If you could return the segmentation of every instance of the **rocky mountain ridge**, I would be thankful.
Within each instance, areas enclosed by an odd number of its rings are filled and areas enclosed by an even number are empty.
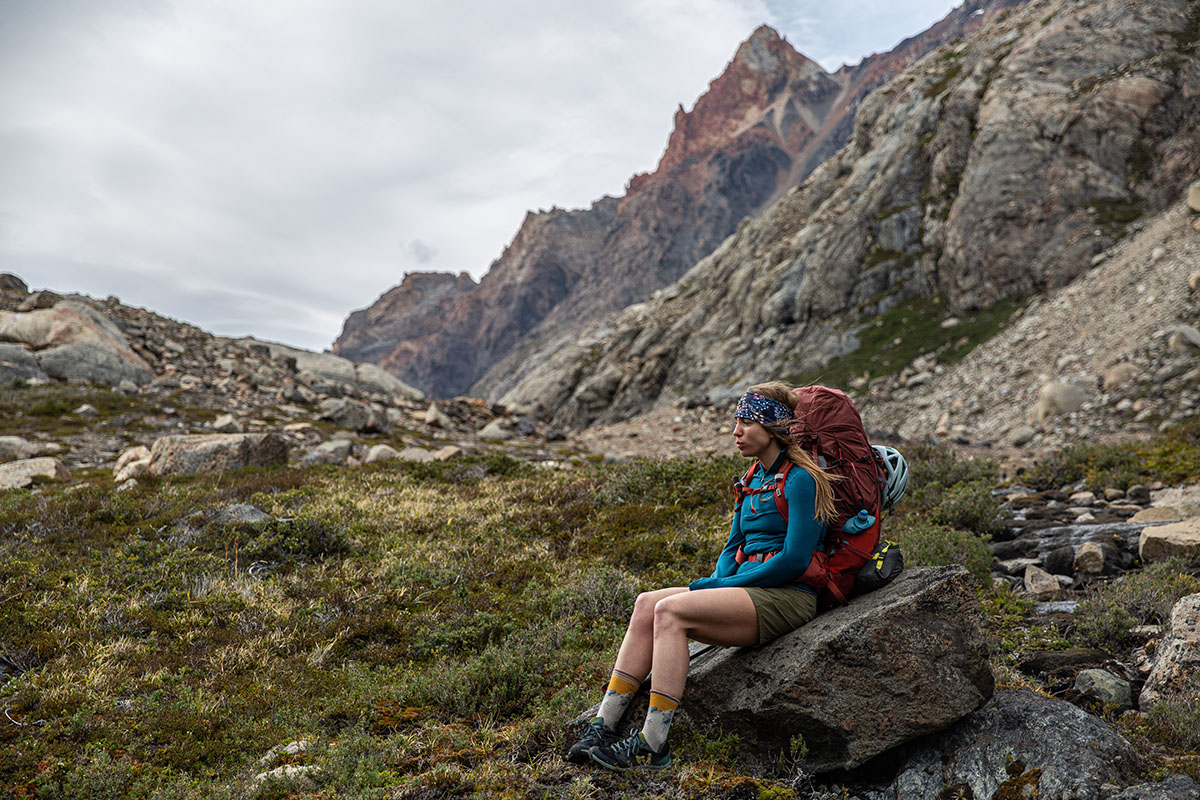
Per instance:
[[[466,391],[499,395],[528,369],[530,356],[573,336],[584,323],[639,300],[671,282],[718,245],[744,217],[758,212],[846,142],[860,101],[867,93],[938,45],[981,26],[988,18],[1024,0],[991,0],[966,4],[929,29],[886,52],[828,74],[765,26],[754,32],[689,113],[680,108],[666,149],[655,172],[633,176],[624,197],[604,197],[588,209],[529,213],[513,241],[477,285],[441,277],[436,298],[426,293],[432,279],[413,273],[366,309],[352,313],[332,350],[355,360],[370,360],[438,396]]]
[[[1193,4],[1172,0],[1138,3],[1041,0],[994,20],[981,30],[938,51],[867,98],[858,113],[851,143],[761,216],[745,223],[711,255],[649,301],[626,308],[542,359],[503,399],[569,428],[614,421],[706,393],[718,400],[761,377],[815,374],[836,359],[855,353],[865,322],[915,296],[939,298],[946,319],[1006,298],[1056,290],[1092,269],[1133,224],[1146,227],[1182,195],[1200,165],[1200,145],[1195,134],[1200,108],[1191,87],[1200,73],[1195,46],[1200,13]],[[1155,262],[1152,272],[1172,267],[1186,279],[1188,254],[1175,247],[1172,258]],[[1177,303],[1165,315],[1187,318],[1188,308]],[[1038,368],[1053,375],[1056,364]]]

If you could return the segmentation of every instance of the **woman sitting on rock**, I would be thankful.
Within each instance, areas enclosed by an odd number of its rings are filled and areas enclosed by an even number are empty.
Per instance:
[[[660,769],[670,766],[668,731],[684,689],[689,666],[688,639],[723,646],[751,646],[768,642],[804,624],[816,614],[817,596],[813,588],[794,582],[805,570],[834,513],[834,497],[829,478],[788,435],[798,398],[784,384],[774,382],[751,387],[740,399],[736,409],[735,444],[743,457],[757,459],[749,482],[741,487],[729,537],[712,575],[692,582],[688,587],[673,587],[645,593],[638,597],[597,715],[587,723],[581,739],[570,748],[569,759],[579,764],[590,760],[612,770],[623,771],[636,767]],[[649,708],[643,728],[621,740],[614,730],[633,696],[653,667]],[[774,503],[775,477],[789,462],[800,469],[787,469],[783,490],[789,512],[786,522]]]

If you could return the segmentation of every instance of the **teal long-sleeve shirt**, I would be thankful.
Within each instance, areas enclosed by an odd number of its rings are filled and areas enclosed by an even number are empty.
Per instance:
[[[764,587],[789,586],[806,569],[825,532],[825,525],[815,518],[816,487],[812,476],[802,468],[793,466],[788,472],[784,487],[789,513],[786,523],[776,507],[773,490],[748,495],[734,516],[728,540],[719,558],[713,576],[694,581],[688,587],[694,589],[758,586]],[[738,564],[735,556],[739,547],[747,554],[778,552],[766,562],[748,561]],[[754,489],[773,482],[775,475],[759,468],[752,476],[748,488]],[[801,589],[811,591],[807,586],[797,585]]]

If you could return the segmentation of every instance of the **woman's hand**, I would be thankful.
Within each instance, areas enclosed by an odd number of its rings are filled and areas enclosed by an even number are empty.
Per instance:
[[[694,581],[689,584],[689,590],[697,590],[716,587],[719,583],[719,579],[711,576],[709,577],[701,578]]]

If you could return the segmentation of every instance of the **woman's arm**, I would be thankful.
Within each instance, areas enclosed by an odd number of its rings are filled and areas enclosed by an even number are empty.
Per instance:
[[[789,474],[785,489],[789,510],[789,519],[783,547],[774,557],[764,562],[744,562],[734,573],[702,579],[691,584],[691,589],[747,586],[780,586],[789,584],[807,568],[813,553],[824,531],[824,525],[815,519],[815,484],[811,476],[801,468],[794,468]]]

